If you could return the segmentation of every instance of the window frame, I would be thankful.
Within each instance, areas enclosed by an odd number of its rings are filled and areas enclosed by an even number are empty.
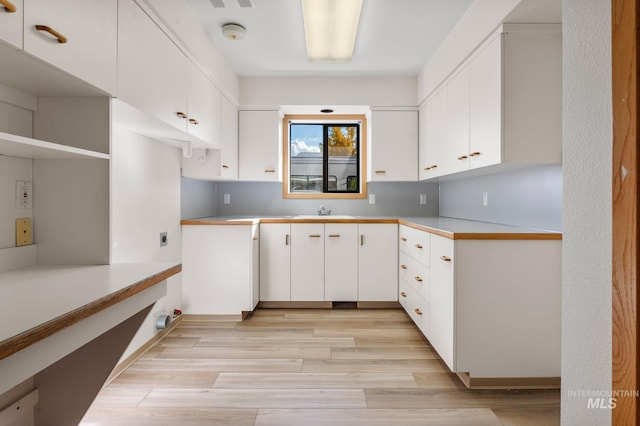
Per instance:
[[[282,122],[283,136],[282,162],[283,166],[283,198],[316,199],[363,199],[367,197],[367,120],[365,115],[352,115],[336,114],[334,115],[285,115]],[[358,171],[360,192],[290,192],[291,179],[290,156],[290,131],[289,122],[291,121],[314,124],[338,124],[342,123],[346,124],[359,122],[360,126],[359,133]]]

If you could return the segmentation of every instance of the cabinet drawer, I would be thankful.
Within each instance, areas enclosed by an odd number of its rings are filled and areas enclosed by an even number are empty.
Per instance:
[[[430,272],[429,268],[414,259],[405,253],[399,253],[399,278],[409,285],[428,302],[430,299]]]
[[[428,267],[430,265],[429,261],[430,253],[430,233],[401,225],[399,228],[399,251],[407,254]]]
[[[430,310],[430,304],[421,297],[404,281],[400,281],[399,286],[399,299],[400,303],[412,320],[418,327],[423,334],[428,338],[430,333],[430,320],[429,316]]]

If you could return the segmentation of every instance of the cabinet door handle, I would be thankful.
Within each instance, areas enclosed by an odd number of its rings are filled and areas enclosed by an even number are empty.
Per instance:
[[[258,237],[253,237],[254,242],[256,240],[258,240]]]
[[[15,13],[17,9],[16,6],[9,1],[7,0],[0,0],[0,5],[4,7],[5,11],[8,13]]]
[[[59,32],[53,29],[48,26],[42,25],[35,25],[35,28],[39,31],[43,31],[48,33],[55,37],[58,41],[59,43],[64,44],[62,43],[67,43],[67,38]]]
[[[275,169],[265,169],[264,172],[267,173],[275,173]]]
[[[423,247],[423,246],[419,244],[415,244],[415,247],[418,249],[422,249]]]
[[[340,238],[340,234],[331,234],[330,233],[329,238]]]
[[[407,240],[407,238],[403,237],[401,237],[401,241],[406,242]]]
[[[227,169],[231,168],[227,165],[222,165],[222,168]]]
[[[432,168],[430,167],[424,167],[423,171],[424,169],[424,171],[428,171]]]
[[[364,244],[364,238],[365,240],[364,234],[361,234],[360,237],[360,245],[363,246]]]
[[[285,239],[285,245],[287,245],[288,247],[290,240],[290,235],[288,234],[286,234]]]
[[[472,152],[472,153],[468,155],[471,157],[480,156],[481,154],[482,153],[475,151],[477,152]]]
[[[375,173],[378,174],[386,174],[386,171],[384,170],[376,170]]]
[[[322,236],[318,234],[311,234],[310,233],[309,238],[319,238]]]
[[[400,295],[405,298],[407,297],[406,293],[405,292],[401,292]]]
[[[437,163],[436,165],[434,165],[430,166],[430,169],[434,169],[438,167]]]
[[[449,257],[445,256],[441,256],[440,259],[443,261],[447,262],[451,262],[452,259]]]
[[[187,118],[187,116],[184,112],[178,111],[177,113],[176,111],[176,116],[180,118],[185,119]]]
[[[423,314],[421,310],[417,308],[415,310],[414,308],[414,312],[418,315],[422,315]]]
[[[464,160],[468,158],[468,156],[467,155],[463,155],[456,158],[459,160]]]
[[[403,264],[399,266],[401,267],[400,268],[404,270],[408,269],[407,268],[407,266]]]
[[[188,120],[190,124],[194,125],[198,125],[199,123],[197,119],[191,118]]]
[[[415,279],[415,281],[420,282],[420,283],[424,281],[423,280],[421,277],[417,276],[413,279]]]

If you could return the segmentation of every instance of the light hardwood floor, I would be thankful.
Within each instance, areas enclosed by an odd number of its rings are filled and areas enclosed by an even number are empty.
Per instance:
[[[82,423],[86,425],[239,425],[272,426],[293,425],[509,425],[534,426],[558,425],[560,416],[560,394],[558,390],[507,391],[503,390],[469,390],[449,371],[402,310],[289,310],[261,309],[242,322],[184,321],[101,391]]]

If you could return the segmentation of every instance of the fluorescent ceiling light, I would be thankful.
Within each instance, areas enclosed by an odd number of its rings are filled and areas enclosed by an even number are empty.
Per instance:
[[[302,4],[304,21],[307,55],[310,61],[350,61],[353,53],[358,26],[363,0],[302,0]]]

